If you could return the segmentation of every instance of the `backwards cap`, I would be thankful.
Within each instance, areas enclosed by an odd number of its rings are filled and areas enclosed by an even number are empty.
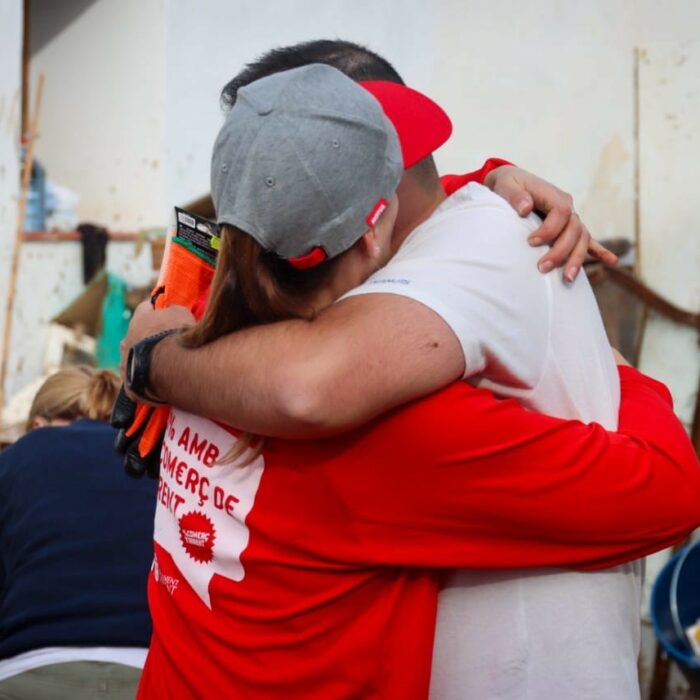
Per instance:
[[[228,114],[214,145],[211,173],[212,195],[219,223],[237,226],[265,247],[300,268],[310,267],[351,247],[376,221],[396,189],[403,172],[403,161],[396,131],[375,98],[366,90],[336,69],[326,65],[312,64],[260,79],[239,90],[235,105]]]
[[[385,113],[396,129],[400,141],[405,169],[409,168],[431,154],[446,142],[452,133],[452,125],[448,116],[440,106],[425,95],[404,85],[386,81],[362,81],[361,85],[374,96],[381,105]]]

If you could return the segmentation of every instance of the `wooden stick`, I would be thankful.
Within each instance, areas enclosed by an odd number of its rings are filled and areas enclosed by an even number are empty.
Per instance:
[[[22,79],[21,102],[21,134],[24,135],[27,131],[29,127],[29,91],[30,81],[29,76],[30,72],[31,44],[31,15],[30,0],[23,0],[23,27],[22,50]]]
[[[26,207],[35,147],[37,137],[41,104],[43,94],[44,74],[39,75],[30,131],[27,135],[27,150],[22,175],[18,213],[17,226],[12,255],[4,325],[2,352],[2,361],[0,365],[0,428],[2,421],[2,409],[5,403],[5,386],[7,373],[11,335],[21,248],[23,238]]]
[[[643,283],[633,274],[622,268],[610,267],[597,263],[587,268],[587,272],[592,281],[599,281],[607,277],[616,284],[628,290],[650,308],[676,323],[693,328],[700,331],[700,313],[695,313],[679,307],[662,296]]]

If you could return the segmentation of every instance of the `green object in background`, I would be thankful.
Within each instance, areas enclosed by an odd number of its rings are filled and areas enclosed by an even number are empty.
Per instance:
[[[119,346],[127,331],[131,314],[126,303],[127,284],[123,279],[107,271],[107,292],[103,299],[101,313],[101,331],[97,339],[96,354],[96,361],[99,368],[119,371],[120,355],[120,350]]]

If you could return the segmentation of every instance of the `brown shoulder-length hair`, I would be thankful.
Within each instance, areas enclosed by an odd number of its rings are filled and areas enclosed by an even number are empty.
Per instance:
[[[296,269],[286,260],[265,249],[252,237],[236,227],[224,225],[221,232],[221,244],[209,297],[202,319],[179,336],[179,342],[186,348],[197,348],[235,331],[256,325],[294,318],[311,318],[314,313],[312,303],[314,294],[327,282],[342,255],[329,259],[314,267],[303,270]],[[260,453],[264,441],[247,432],[241,436],[233,448],[223,457],[222,462],[233,462],[251,447],[253,451],[244,462],[249,463]]]

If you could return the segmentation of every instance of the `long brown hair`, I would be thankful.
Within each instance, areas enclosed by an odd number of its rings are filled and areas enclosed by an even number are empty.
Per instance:
[[[214,278],[206,308],[201,320],[179,336],[179,342],[186,348],[197,348],[232,332],[256,325],[294,318],[311,318],[314,313],[312,297],[328,280],[342,255],[337,256],[307,270],[298,270],[277,255],[264,249],[255,239],[236,227],[224,225]],[[233,462],[251,447],[253,451],[244,463],[252,461],[262,450],[263,440],[246,432],[239,439],[234,447],[223,457],[222,462]]]
[[[98,370],[85,366],[77,366],[60,370],[46,379],[35,396],[26,423],[26,429],[31,431],[37,418],[43,418],[48,421],[63,420],[71,422],[80,418],[87,418],[104,421],[108,420],[119,390],[120,380],[113,372],[106,370]]]

